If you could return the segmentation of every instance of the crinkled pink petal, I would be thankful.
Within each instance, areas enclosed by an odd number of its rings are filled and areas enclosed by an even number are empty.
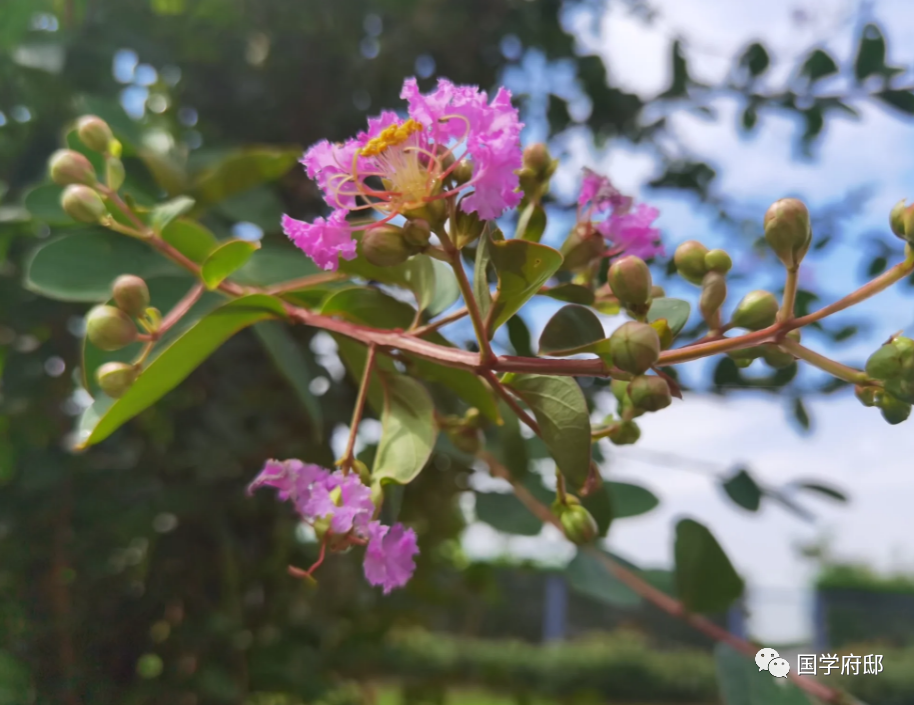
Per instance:
[[[261,471],[249,486],[248,493],[265,486],[276,488],[279,500],[284,501],[291,500],[298,505],[308,500],[312,485],[323,481],[330,476],[330,472],[319,466],[305,463],[296,459],[281,461],[271,459],[267,461]]]
[[[308,519],[331,517],[330,529],[333,533],[343,535],[354,529],[360,532],[366,531],[375,507],[371,499],[371,490],[363,484],[357,475],[353,474],[344,475],[340,470],[327,476],[324,481],[315,487],[309,502],[301,508],[301,513]],[[340,488],[339,504],[334,503],[330,493],[338,487]]]
[[[604,236],[627,254],[647,259],[664,252],[664,248],[660,242],[660,231],[650,226],[659,215],[659,210],[645,204],[639,204],[635,210],[628,213],[612,215],[602,222],[595,224],[596,229]]]
[[[589,203],[593,205],[596,212],[601,213],[612,209],[613,213],[623,213],[630,210],[632,203],[632,199],[623,195],[611,182],[608,178],[585,167],[578,202],[579,206],[585,206]]]
[[[309,148],[301,161],[309,177],[317,182],[324,196],[325,201],[333,208],[351,208],[355,202],[353,195],[355,188],[349,178],[352,172],[354,156],[361,146],[357,140],[350,139],[343,143],[332,143],[326,140],[320,141]]]
[[[372,521],[368,528],[369,541],[367,547],[363,566],[366,579],[370,584],[382,587],[385,595],[392,590],[403,586],[410,580],[415,569],[414,557],[419,551],[415,532],[398,523],[391,527],[383,525],[376,521]]]
[[[357,242],[352,238],[351,230],[346,224],[346,210],[336,210],[326,219],[319,217],[312,223],[303,222],[284,215],[282,221],[283,230],[293,243],[309,256],[318,266],[325,270],[334,271],[338,268],[338,261],[340,257],[347,260],[355,259]]]

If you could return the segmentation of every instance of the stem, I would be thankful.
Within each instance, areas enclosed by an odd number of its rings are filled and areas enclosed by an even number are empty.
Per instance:
[[[682,620],[716,641],[723,642],[747,656],[753,657],[758,648],[750,642],[734,635],[700,615],[689,613],[681,602],[648,583],[636,573],[624,567],[598,548],[592,546],[582,549],[601,562],[611,574],[640,596],[671,615]],[[542,521],[562,530],[561,523],[544,504],[540,502],[522,485],[513,480],[509,472],[489,455],[485,454],[484,459],[489,465],[492,474],[510,482],[515,494],[531,513]],[[825,702],[840,703],[842,697],[841,693],[814,680],[790,673],[789,678],[801,689]]]
[[[481,374],[517,415],[536,435],[540,436],[541,432],[537,422],[525,411],[492,371],[486,370]]]
[[[337,281],[341,281],[347,278],[346,274],[335,272],[325,272],[306,276],[269,287],[264,290],[266,294],[277,295]]]
[[[851,383],[863,383],[869,381],[869,377],[862,371],[855,369],[817,353],[789,338],[785,338],[778,344],[781,348],[812,365],[838,378]]]
[[[778,316],[778,321],[786,321],[794,317],[794,308],[798,285],[798,276],[799,264],[796,268],[787,270],[783,300]]]
[[[337,463],[345,474],[349,473],[353,460],[353,452],[358,429],[364,409],[372,371],[374,365],[377,348],[373,343],[368,349],[367,357],[351,423],[349,436],[346,449],[342,457]]]
[[[163,319],[158,329],[155,333],[155,339],[159,338],[179,321],[193,306],[201,297],[205,289],[204,284],[200,283],[192,288],[169,312]]]
[[[468,308],[464,307],[456,312],[424,326],[411,330],[410,334],[417,337],[421,337],[431,332],[433,332],[451,323],[466,317],[469,313]]]

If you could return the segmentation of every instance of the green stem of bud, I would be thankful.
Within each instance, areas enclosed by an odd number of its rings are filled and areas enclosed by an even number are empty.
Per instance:
[[[799,267],[792,269],[787,269],[784,294],[777,321],[785,321],[794,317],[794,309],[798,285],[798,273]]]
[[[854,384],[872,382],[865,372],[850,367],[826,357],[809,349],[797,342],[789,338],[785,338],[779,342],[779,346],[796,357],[838,378]]]

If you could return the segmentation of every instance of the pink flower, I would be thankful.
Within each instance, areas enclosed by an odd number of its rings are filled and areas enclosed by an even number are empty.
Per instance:
[[[628,211],[632,203],[632,199],[621,194],[614,186],[609,179],[585,167],[581,190],[577,204],[582,208],[591,203],[594,212],[601,213],[608,210],[619,211]]]
[[[398,523],[391,527],[373,521],[368,528],[369,538],[363,567],[366,578],[370,584],[383,587],[384,594],[388,594],[392,589],[404,586],[410,579],[415,569],[414,556],[419,552],[415,532]]]
[[[339,257],[348,260],[355,258],[357,244],[345,222],[346,210],[336,210],[326,219],[319,217],[311,224],[294,219],[287,215],[283,215],[282,228],[286,235],[320,267],[325,270],[336,271]]]
[[[407,101],[409,118],[403,119],[388,110],[369,120],[367,130],[341,144],[333,144],[325,140],[310,147],[301,160],[309,177],[317,181],[326,201],[335,211],[327,220],[318,218],[313,225],[285,218],[282,224],[287,235],[323,269],[336,269],[339,257],[352,258],[356,246],[345,220],[347,213],[374,210],[382,217],[368,227],[376,227],[399,215],[416,213],[430,202],[463,193],[459,208],[487,220],[495,218],[520,202],[519,179],[515,171],[521,168],[520,123],[509,92],[501,87],[490,103],[486,93],[473,86],[457,86],[442,78],[435,91],[423,96],[414,78],[406,79],[400,96]],[[451,175],[461,159],[471,164],[469,181],[457,184]]]
[[[665,251],[660,240],[660,230],[650,226],[659,215],[659,210],[645,204],[639,204],[633,212],[611,215],[603,221],[595,225],[596,230],[628,255],[632,255],[645,259],[649,259]]]
[[[319,466],[311,464],[306,464],[296,458],[284,461],[268,460],[259,474],[249,486],[248,494],[261,487],[267,486],[277,489],[277,495],[280,501],[291,501],[298,507],[304,506],[310,499],[312,486],[321,481],[328,475],[327,471]]]
[[[354,529],[361,532],[366,530],[375,508],[371,498],[371,490],[361,482],[357,475],[352,474],[344,475],[340,470],[326,476],[314,489],[307,504],[303,506],[301,512],[306,518],[315,519],[330,517],[330,529],[334,534],[343,535]]]

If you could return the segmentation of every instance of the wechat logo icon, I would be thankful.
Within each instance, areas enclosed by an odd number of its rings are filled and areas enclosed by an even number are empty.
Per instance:
[[[781,658],[776,650],[769,648],[763,648],[756,653],[755,661],[760,671],[766,670],[773,676],[779,678],[786,678],[790,670],[789,662],[785,659]]]

